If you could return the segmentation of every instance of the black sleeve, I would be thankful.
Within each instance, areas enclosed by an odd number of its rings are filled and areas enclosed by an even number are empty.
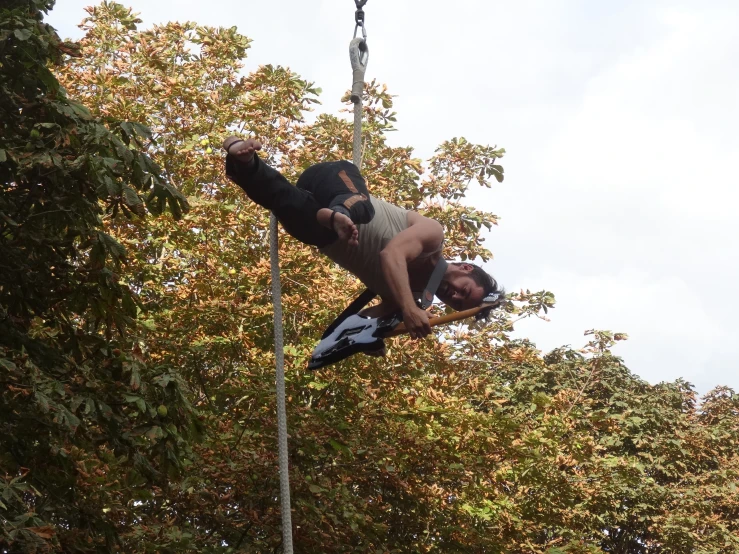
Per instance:
[[[250,162],[243,162],[239,160],[234,156],[228,154],[225,163],[226,176],[232,181],[242,188],[246,190],[247,183],[253,181],[259,169],[259,165],[263,165],[256,153]]]

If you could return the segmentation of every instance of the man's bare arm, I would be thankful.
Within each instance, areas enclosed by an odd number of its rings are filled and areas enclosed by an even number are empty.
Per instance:
[[[408,272],[408,264],[423,253],[437,250],[443,239],[443,229],[439,223],[412,212],[409,215],[409,227],[394,237],[380,254],[380,258],[383,274],[395,301],[403,314],[404,322],[412,338],[418,338],[428,335],[431,331],[426,312],[417,307],[411,291]]]

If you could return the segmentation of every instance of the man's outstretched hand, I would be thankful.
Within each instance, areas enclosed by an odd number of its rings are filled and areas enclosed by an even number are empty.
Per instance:
[[[256,151],[261,150],[262,146],[260,142],[255,139],[241,139],[235,136],[232,136],[225,139],[223,143],[223,147],[229,155],[233,156],[241,162],[248,162],[252,160]]]

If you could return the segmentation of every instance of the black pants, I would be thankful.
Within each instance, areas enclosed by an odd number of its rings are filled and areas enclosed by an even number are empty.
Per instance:
[[[226,174],[234,182],[256,203],[272,211],[288,233],[305,244],[322,247],[334,242],[338,237],[334,231],[320,225],[315,217],[321,208],[329,208],[349,216],[355,224],[368,223],[374,216],[374,210],[370,202],[370,196],[364,179],[355,165],[347,161],[326,162],[313,165],[301,174],[295,186],[291,185],[279,172],[266,164],[256,155],[252,163],[246,164],[229,155],[226,159]]]

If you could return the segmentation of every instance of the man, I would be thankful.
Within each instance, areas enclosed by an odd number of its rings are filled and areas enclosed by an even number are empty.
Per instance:
[[[366,309],[363,314],[374,318],[401,311],[405,326],[411,338],[422,338],[431,333],[428,314],[417,306],[413,291],[423,291],[442,254],[443,232],[441,224],[416,212],[402,209],[370,196],[364,180],[356,166],[346,161],[320,163],[308,168],[293,186],[277,171],[264,163],[256,153],[262,146],[257,140],[229,137],[222,144],[227,153],[226,174],[255,202],[272,211],[288,233],[304,243],[318,247],[321,252],[359,278],[367,287],[382,298],[381,304]],[[503,293],[494,279],[473,263],[449,263],[436,293],[437,297],[456,311],[477,307],[488,294]]]

